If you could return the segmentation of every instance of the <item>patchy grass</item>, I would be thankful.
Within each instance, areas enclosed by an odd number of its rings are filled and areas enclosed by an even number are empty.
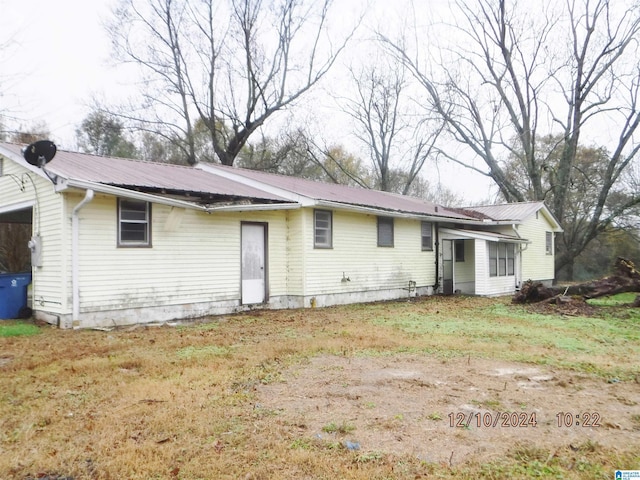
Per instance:
[[[632,303],[639,294],[635,292],[629,292],[610,296],[591,299],[587,301],[589,304],[599,306],[618,306]]]
[[[27,336],[37,335],[41,332],[40,328],[32,323],[24,322],[20,321],[4,320],[0,320],[0,338],[6,337]]]
[[[640,463],[639,447],[621,435],[619,449],[610,449],[594,445],[572,445],[552,452],[539,445],[515,445],[508,456],[488,463],[430,464],[410,453],[356,452],[337,442],[319,442],[290,434],[304,427],[304,418],[295,424],[284,423],[277,410],[261,408],[254,392],[262,384],[279,381],[282,370],[322,354],[356,357],[390,357],[405,352],[438,358],[460,357],[508,360],[547,365],[630,382],[640,374],[640,320],[629,316],[567,317],[534,314],[500,299],[434,297],[411,303],[403,301],[312,310],[268,311],[214,318],[209,322],[175,328],[141,327],[104,332],[48,330],[40,336],[38,327],[24,323],[0,324],[0,478],[15,479],[66,476],[78,479],[129,479],[190,480],[214,478],[346,479],[483,478],[612,478],[614,469],[635,469]],[[351,421],[338,419],[324,431],[342,434],[350,433]],[[364,409],[373,409],[379,402],[375,397],[361,400]],[[431,420],[442,420],[447,414],[433,411]],[[390,422],[405,423],[408,418],[394,417]],[[13,328],[22,334],[5,334]]]

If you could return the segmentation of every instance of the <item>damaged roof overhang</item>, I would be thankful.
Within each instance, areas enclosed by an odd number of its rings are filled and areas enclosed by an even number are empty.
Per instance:
[[[204,194],[198,192],[176,191],[168,191],[164,189],[144,188],[138,188],[71,179],[61,179],[55,187],[57,192],[66,192],[76,190],[89,190],[114,196],[191,209],[207,212],[222,211],[265,210],[293,209],[301,207],[298,203],[282,202],[266,199]]]

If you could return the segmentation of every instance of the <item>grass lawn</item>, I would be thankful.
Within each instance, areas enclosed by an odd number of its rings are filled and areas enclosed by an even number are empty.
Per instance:
[[[536,312],[503,299],[432,297],[420,300],[289,311],[256,311],[184,325],[126,328],[110,331],[65,331],[18,322],[0,323],[0,479],[70,478],[79,479],[414,479],[418,478],[485,479],[520,478],[613,479],[615,469],[640,469],[640,311],[603,304],[595,316],[581,317]],[[502,429],[482,426],[480,420],[449,427],[452,405],[467,405],[492,418],[504,411],[537,412],[538,427]],[[545,411],[545,398],[558,393],[558,413],[584,403],[593,416],[598,412],[598,428],[556,427],[556,410]],[[492,442],[500,442],[499,454],[491,455]],[[456,444],[479,455],[462,455]]]

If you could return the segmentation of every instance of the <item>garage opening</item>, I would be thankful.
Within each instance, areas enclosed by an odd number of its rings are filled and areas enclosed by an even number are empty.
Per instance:
[[[0,274],[4,275],[17,273],[28,272],[30,275],[32,270],[31,259],[31,253],[28,244],[32,236],[33,224],[33,207],[30,207],[7,211],[0,211]],[[32,300],[31,289],[29,285],[27,297],[27,308],[32,309]]]

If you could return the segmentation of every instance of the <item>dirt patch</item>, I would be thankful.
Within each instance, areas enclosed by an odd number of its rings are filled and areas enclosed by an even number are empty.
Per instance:
[[[284,425],[291,425],[299,442],[311,441],[357,449],[365,456],[380,453],[411,454],[425,461],[457,465],[471,460],[490,461],[499,458],[519,444],[524,448],[544,448],[550,451],[566,447],[577,450],[598,444],[604,446],[640,445],[640,385],[635,382],[620,382],[615,379],[605,380],[583,374],[522,364],[470,358],[438,359],[408,356],[364,358],[360,357],[319,356],[283,372],[282,382],[259,386],[256,408],[278,415]]]

